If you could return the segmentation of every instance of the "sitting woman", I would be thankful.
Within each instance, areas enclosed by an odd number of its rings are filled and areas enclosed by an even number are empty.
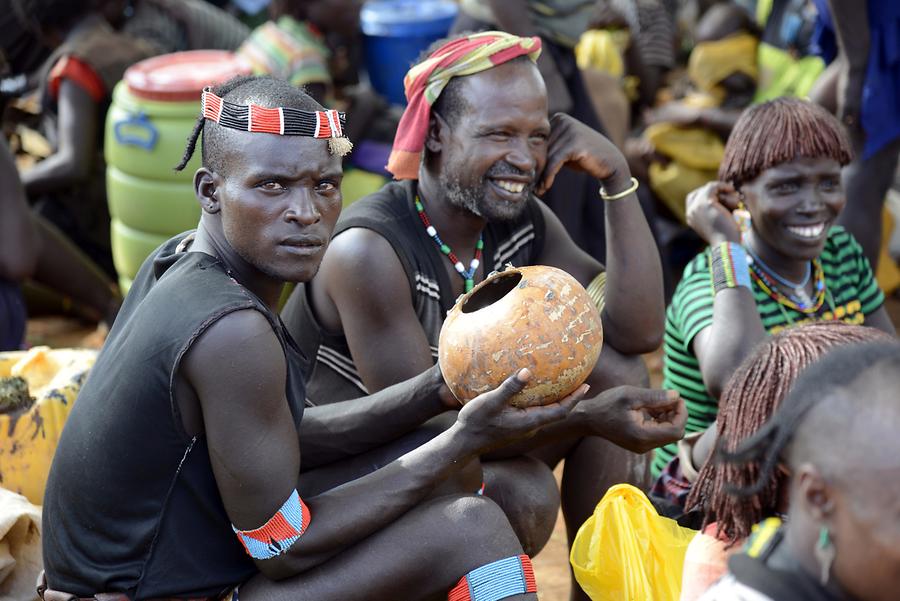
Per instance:
[[[890,336],[876,329],[836,322],[820,322],[783,330],[760,345],[731,378],[722,396],[716,423],[707,430],[689,453],[680,455],[680,459],[702,467],[685,503],[689,511],[699,511],[702,515],[702,532],[693,539],[686,554],[680,601],[694,601],[725,573],[727,556],[740,550],[740,546],[750,534],[752,526],[766,518],[786,513],[787,476],[783,471],[773,471],[758,493],[744,500],[736,500],[726,492],[732,487],[747,487],[758,479],[760,466],[753,462],[737,465],[723,464],[710,452],[724,439],[733,448],[759,430],[778,408],[801,372],[831,349],[844,345],[882,340],[891,341]]]
[[[900,406],[897,402],[897,390],[900,385],[900,345],[893,343],[873,343],[836,349],[803,373],[779,410],[765,426],[725,457],[736,466],[750,462],[760,466],[746,486],[734,492],[742,504],[765,489],[779,471],[790,474],[784,488],[790,506],[782,528],[777,518],[770,518],[757,529],[743,552],[728,559],[728,573],[702,597],[702,601],[749,599],[756,601],[817,600],[887,601],[896,599],[900,584],[900,439],[896,434],[900,426]]]
[[[689,411],[687,433],[704,431],[715,421],[720,395],[729,377],[767,335],[799,323],[838,320],[875,327],[893,335],[895,331],[883,307],[883,297],[857,241],[834,222],[847,202],[841,187],[841,168],[852,158],[846,136],[837,120],[822,108],[800,99],[783,98],[749,108],[741,117],[727,143],[718,180],[692,192],[688,199],[688,223],[710,246],[688,265],[667,312],[663,387],[680,391]],[[657,476],[678,451],[675,444],[657,450],[653,470]],[[745,206],[750,218],[743,235],[731,211]]]

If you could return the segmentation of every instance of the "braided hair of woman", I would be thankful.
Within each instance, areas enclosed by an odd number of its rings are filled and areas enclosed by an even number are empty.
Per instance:
[[[840,322],[818,322],[781,331],[758,347],[731,378],[722,394],[717,420],[717,437],[720,450],[731,451],[758,432],[777,409],[790,390],[800,373],[829,350],[841,345],[891,339],[888,335],[874,328],[851,325]],[[774,514],[785,489],[787,476],[781,471],[752,460],[740,463],[724,463],[714,454],[704,464],[687,500],[688,509],[700,509],[704,514],[704,529],[709,523],[716,522],[718,536],[734,544],[748,536],[753,525]],[[748,494],[741,499],[727,493],[735,489],[747,490]]]

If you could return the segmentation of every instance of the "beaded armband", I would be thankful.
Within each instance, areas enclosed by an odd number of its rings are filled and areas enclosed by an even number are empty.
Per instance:
[[[276,514],[262,526],[256,529],[245,531],[239,530],[232,525],[233,530],[249,555],[255,559],[264,560],[283,554],[294,543],[298,540],[305,531],[310,521],[310,512],[295,489]]]
[[[511,596],[537,592],[536,582],[532,565],[528,556],[524,554],[499,560],[474,569],[461,579],[455,587],[448,593],[448,601],[497,601]]]
[[[710,248],[710,270],[714,294],[729,288],[744,287],[750,290],[751,286],[750,274],[746,252],[741,245],[731,242],[723,242]]]

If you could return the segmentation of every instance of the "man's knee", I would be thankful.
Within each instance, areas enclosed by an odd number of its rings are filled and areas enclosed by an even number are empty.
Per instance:
[[[649,374],[646,364],[640,355],[626,355],[619,352],[612,347],[606,346],[602,351],[596,367],[592,373],[588,381],[594,391],[598,392],[615,386],[626,385],[645,387],[649,386]]]
[[[504,511],[526,554],[533,557],[542,549],[549,539],[559,512],[560,502],[559,488],[553,473],[546,464],[532,457],[523,456],[514,459],[484,463],[486,488],[485,494],[497,503]]]

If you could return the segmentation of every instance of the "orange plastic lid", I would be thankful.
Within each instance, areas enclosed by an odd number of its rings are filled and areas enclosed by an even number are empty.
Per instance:
[[[128,68],[123,76],[129,91],[135,96],[149,100],[173,102],[199,100],[202,89],[210,85],[215,86],[237,75],[249,75],[251,71],[250,67],[232,52],[216,50],[199,50],[174,53],[153,57],[139,62]]]

